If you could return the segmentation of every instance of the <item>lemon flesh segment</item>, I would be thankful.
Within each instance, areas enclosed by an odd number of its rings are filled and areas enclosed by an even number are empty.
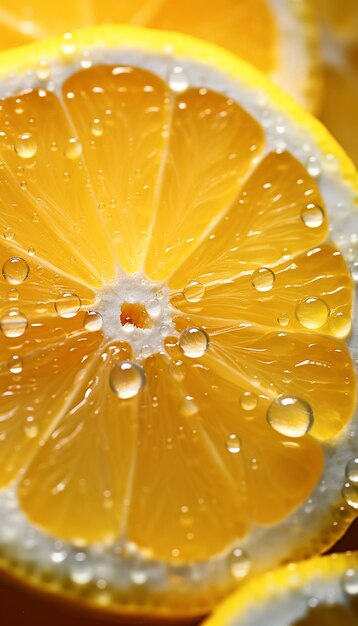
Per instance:
[[[334,242],[349,244],[349,219],[354,219],[352,169],[322,130],[250,68],[212,47],[171,35],[175,51],[168,55],[167,36],[142,30],[93,29],[73,39],[73,52],[63,51],[63,40],[49,44],[50,83],[31,73],[25,93],[3,77],[1,85],[4,134],[0,135],[2,172],[1,313],[0,322],[2,414],[1,459],[2,560],[10,562],[25,536],[36,537],[30,565],[38,572],[62,559],[62,573],[75,593],[85,585],[93,602],[97,602],[96,580],[103,564],[108,592],[99,602],[138,606],[137,585],[145,585],[149,595],[144,610],[156,603],[170,611],[203,612],[242,577],[288,558],[323,549],[354,514],[354,484],[344,475],[348,461],[354,460],[353,417],[356,400],[356,378],[351,354],[344,341],[351,331],[353,352],[356,332],[352,309],[353,282],[343,255]],[[3,56],[20,77],[26,70],[16,51]],[[258,87],[274,100],[261,118],[262,105],[255,106]],[[44,58],[48,44],[29,49],[32,65]],[[321,169],[311,177],[306,163],[313,155]],[[92,67],[80,69],[84,53],[93,54]],[[195,52],[197,61],[183,69],[180,62]],[[191,577],[199,576],[203,585],[193,594]],[[333,242],[329,240],[329,216],[333,217]],[[92,47],[93,41],[107,41],[106,48]],[[332,153],[338,161],[332,173]],[[330,160],[323,156],[328,143]]]
[[[209,626],[256,626],[264,617],[266,626],[274,626],[279,618],[281,626],[353,626],[357,623],[358,613],[357,593],[358,553],[335,554],[324,557],[311,559],[299,564],[292,564],[285,568],[268,573],[246,584],[219,607],[211,618],[203,623]]]

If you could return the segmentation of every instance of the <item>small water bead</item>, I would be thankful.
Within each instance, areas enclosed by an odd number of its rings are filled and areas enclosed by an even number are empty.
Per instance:
[[[55,303],[55,308],[57,312],[61,317],[66,318],[71,318],[75,316],[79,311],[81,307],[81,301],[79,297],[75,294],[70,292],[62,293]]]
[[[34,157],[37,151],[37,144],[33,136],[29,133],[24,133],[20,135],[15,143],[15,150],[18,155],[22,158],[27,159]]]
[[[185,375],[185,367],[182,362],[178,361],[177,362],[173,361],[168,365],[168,370],[169,374],[175,381],[180,382],[184,379]]]
[[[358,457],[354,459],[353,459],[347,464],[346,469],[346,476],[349,482],[358,485]]]
[[[358,483],[346,482],[342,490],[342,494],[344,498],[348,505],[354,509],[358,509]]]
[[[353,281],[356,283],[358,283],[358,261],[353,261],[353,262],[350,267],[350,269]]]
[[[70,159],[74,160],[80,157],[82,153],[82,146],[80,142],[76,139],[74,138],[70,138],[67,142],[65,150],[65,156]]]
[[[13,240],[15,235],[14,231],[10,228],[7,228],[4,233],[4,238],[9,241]]]
[[[358,596],[358,570],[353,568],[349,568],[344,574],[342,580],[342,586],[345,593],[351,596]]]
[[[25,281],[29,274],[29,267],[26,261],[20,257],[10,257],[4,264],[2,268],[2,272],[3,276],[10,284],[17,285],[21,284]]]
[[[98,137],[102,136],[103,134],[103,126],[101,120],[97,118],[95,118],[92,123],[91,128],[91,132],[93,136]]]
[[[324,212],[322,208],[318,205],[310,203],[302,210],[301,214],[301,218],[303,222],[307,227],[312,228],[318,228],[323,224],[324,220]]]
[[[273,271],[266,267],[262,267],[254,271],[252,275],[251,280],[252,284],[257,291],[264,292],[271,290],[274,284],[275,280],[275,275]]]
[[[38,79],[43,81],[48,80],[50,74],[50,70],[48,65],[46,61],[40,61],[39,65],[36,69],[35,72]]]
[[[247,576],[251,567],[251,563],[248,554],[243,550],[239,548],[235,548],[231,553],[228,560],[229,569],[233,577],[237,579],[241,579]]]
[[[190,417],[198,413],[198,407],[195,402],[193,398],[190,396],[186,396],[183,401],[180,407],[180,413],[185,417]]]
[[[16,288],[12,288],[9,290],[8,299],[11,301],[17,301],[19,298],[19,292]]]
[[[198,358],[203,356],[207,350],[209,346],[210,341],[208,336],[206,332],[202,328],[196,327],[189,327],[182,332],[179,338],[179,346],[182,351],[184,355],[190,358]]]
[[[257,395],[251,392],[247,392],[249,391],[243,393],[240,399],[240,405],[245,411],[249,411],[253,410],[257,407],[258,399]]]
[[[270,405],[267,412],[267,421],[275,431],[287,437],[298,438],[303,436],[312,428],[314,419],[312,410],[309,404],[305,401],[299,398],[290,396],[282,396],[275,399]]]
[[[286,313],[282,313],[278,316],[277,320],[280,326],[285,327],[289,324],[290,318],[289,320],[289,315]]]
[[[307,161],[307,170],[310,175],[314,178],[318,178],[320,175],[322,171],[320,163],[316,156],[310,156]]]
[[[66,55],[69,56],[73,54],[74,54],[76,47],[74,42],[73,39],[72,33],[66,32],[63,36],[63,41],[61,45],[62,52]]]
[[[24,432],[26,436],[30,439],[32,439],[36,438],[39,434],[40,429],[38,421],[32,416],[28,416],[26,419],[24,426]]]
[[[112,390],[120,399],[129,399],[137,395],[145,385],[146,377],[143,368],[137,364],[130,361],[123,361],[113,367],[110,374],[109,383]]]
[[[22,358],[18,355],[12,355],[8,363],[9,371],[14,374],[18,374],[22,372],[23,368],[23,363]]]
[[[184,287],[183,294],[186,300],[193,303],[199,302],[203,298],[205,291],[205,287],[198,281],[191,281]]]
[[[184,69],[180,65],[173,68],[168,77],[168,83],[172,91],[178,93],[182,93],[188,89],[189,85],[189,80],[187,75]]]
[[[331,331],[336,337],[340,338],[344,338],[348,336],[351,330],[351,319],[349,315],[342,311],[338,311],[336,312],[332,312],[330,316],[329,323],[329,327]]]
[[[309,297],[302,301],[297,305],[295,313],[298,321],[303,327],[312,330],[320,328],[327,322],[330,312],[328,306],[321,298],[313,297]]]
[[[16,338],[22,336],[25,332],[28,326],[28,320],[22,312],[17,309],[14,309],[3,315],[0,321],[0,326],[3,333],[6,337],[11,338]]]
[[[225,443],[227,450],[232,454],[236,454],[240,452],[241,448],[241,442],[237,435],[235,434],[230,434]]]
[[[84,318],[84,326],[87,331],[92,332],[97,332],[97,331],[101,330],[103,322],[102,317],[98,312],[94,311],[86,311]]]

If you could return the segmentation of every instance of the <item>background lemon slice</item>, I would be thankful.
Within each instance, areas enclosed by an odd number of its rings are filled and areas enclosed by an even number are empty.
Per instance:
[[[0,55],[1,128],[1,291],[2,399],[0,551],[2,568],[41,587],[119,612],[184,616],[203,614],[247,575],[323,550],[347,527],[357,508],[355,466],[357,319],[352,309],[357,267],[350,255],[357,244],[356,174],[352,164],[323,128],[257,71],[221,49],[185,36],[128,27],[98,27]]]
[[[358,553],[347,553],[339,555],[334,554],[323,558],[312,559],[300,564],[292,564],[280,570],[268,573],[245,585],[235,594],[226,601],[205,624],[209,626],[222,626],[232,624],[239,626],[257,626],[264,619],[267,626],[279,624],[283,626],[324,626],[331,624],[338,626],[353,626],[357,623],[358,615],[357,595],[358,591]]]
[[[199,0],[119,0],[115,1],[85,0],[66,1],[62,3],[60,15],[41,0],[33,0],[29,3],[22,0],[8,1],[1,2],[0,14],[1,34],[0,48],[13,47],[90,25],[108,23],[124,23],[183,32],[223,46],[256,66],[269,75],[300,102],[311,109],[315,109],[320,95],[320,74],[318,44],[318,29],[315,21],[310,2],[306,0],[227,0],[223,2]]]

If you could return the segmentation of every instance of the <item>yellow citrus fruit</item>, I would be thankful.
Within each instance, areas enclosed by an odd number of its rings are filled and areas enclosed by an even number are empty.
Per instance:
[[[127,23],[155,28],[178,31],[208,40],[213,43],[221,45],[253,64],[269,75],[300,102],[311,109],[316,109],[320,94],[320,63],[317,25],[309,0],[201,0],[63,0],[60,12],[52,2],[47,3],[42,0],[2,0],[0,9],[1,49],[13,47],[90,25],[107,23]]]
[[[357,318],[352,316],[353,279],[357,280],[357,263],[349,256],[357,241],[357,176],[351,163],[323,128],[258,71],[219,48],[182,35],[127,27],[97,27],[0,55],[0,186],[1,278],[0,549],[1,567],[45,589],[120,612],[184,616],[204,614],[246,575],[323,550],[344,531],[357,509],[355,411],[356,398]]]
[[[322,21],[324,45],[323,49],[324,61],[324,96],[322,100],[322,108],[320,116],[323,122],[345,149],[357,166],[358,162],[358,22],[358,3],[354,0],[348,0],[344,2],[337,0],[316,0]]]
[[[358,622],[358,553],[347,553],[315,558],[298,564],[291,564],[277,571],[270,572],[247,583],[227,600],[220,605],[211,618],[205,622],[203,626],[258,626],[263,623],[267,626],[337,626],[355,626]]]

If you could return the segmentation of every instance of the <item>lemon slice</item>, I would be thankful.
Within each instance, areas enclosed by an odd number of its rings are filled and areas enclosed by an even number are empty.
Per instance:
[[[357,243],[356,174],[349,160],[324,129],[257,71],[218,48],[184,36],[127,27],[98,27],[0,55],[0,156],[1,308],[0,567],[41,587],[116,611],[183,616],[204,614],[245,576],[323,550],[342,534],[357,510],[355,412],[356,398],[357,318],[352,314],[353,280],[358,280],[355,262],[349,271],[345,257]]]
[[[103,0],[65,0],[61,4],[61,12],[56,11],[51,3],[47,4],[40,0],[5,0],[1,3],[0,14],[1,35],[0,48],[13,47],[82,27],[103,23],[125,23],[183,32],[223,46],[267,73],[282,87],[308,108],[316,110],[320,99],[321,85],[319,43],[317,23],[309,0],[210,0],[162,0]]]
[[[268,573],[248,583],[221,605],[210,619],[205,622],[205,626],[257,626],[263,622],[267,626],[324,626],[355,626],[358,620],[358,553],[347,553],[338,555],[334,554],[326,557],[316,558],[297,564],[292,564],[280,570]]]

